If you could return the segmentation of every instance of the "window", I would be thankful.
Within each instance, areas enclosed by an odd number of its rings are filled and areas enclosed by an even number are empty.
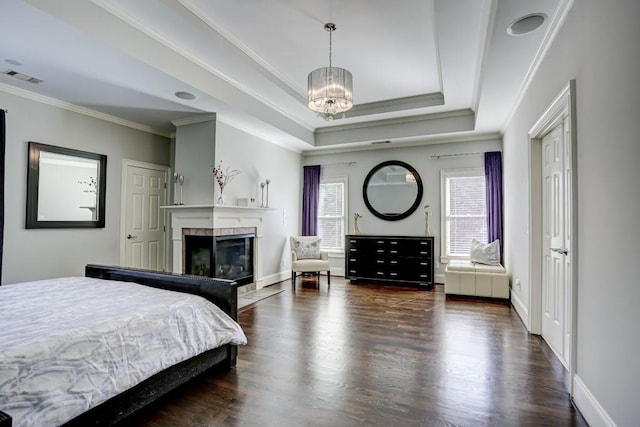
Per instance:
[[[346,178],[323,178],[320,183],[318,217],[318,235],[321,240],[321,249],[328,251],[341,252],[344,250],[344,238],[346,226],[346,219],[345,215],[346,209]]]
[[[475,239],[483,243],[487,243],[485,182],[484,171],[480,169],[466,169],[468,170],[441,171],[441,179],[443,200],[442,207],[442,218],[444,218],[442,245],[442,255],[445,259],[452,258],[465,258],[469,256],[471,241]]]

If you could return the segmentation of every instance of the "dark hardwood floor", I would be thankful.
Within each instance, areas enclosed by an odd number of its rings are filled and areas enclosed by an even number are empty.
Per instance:
[[[442,285],[436,285],[432,291],[348,282],[334,277],[330,289],[323,276],[319,288],[315,279],[303,278],[292,292],[289,280],[280,284],[286,291],[243,309],[239,315],[239,322],[245,330],[249,344],[240,348],[237,367],[228,371],[210,373],[175,392],[131,421],[132,425],[153,427],[178,426],[360,426],[364,425],[405,426],[580,426],[587,424],[571,403],[568,394],[568,374],[541,338],[529,335],[516,313],[509,305],[488,301],[445,298]]]

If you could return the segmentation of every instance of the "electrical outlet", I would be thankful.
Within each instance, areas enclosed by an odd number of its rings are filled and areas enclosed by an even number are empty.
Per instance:
[[[521,284],[520,279],[516,279],[515,282],[515,287],[519,289],[521,288]]]

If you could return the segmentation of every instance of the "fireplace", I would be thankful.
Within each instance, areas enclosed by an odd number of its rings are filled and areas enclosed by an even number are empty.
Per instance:
[[[249,284],[254,282],[254,242],[255,234],[251,233],[243,234],[221,235],[184,235],[184,273],[232,280],[241,285]]]

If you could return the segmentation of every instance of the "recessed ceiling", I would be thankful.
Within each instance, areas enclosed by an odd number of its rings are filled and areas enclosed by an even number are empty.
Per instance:
[[[5,0],[0,7],[0,51],[7,68],[43,79],[43,84],[30,85],[0,74],[0,83],[44,95],[148,126],[157,132],[167,134],[173,131],[172,121],[198,114],[216,112],[218,119],[295,150],[334,148],[386,140],[391,142],[493,136],[501,132],[530,75],[571,0],[509,0],[405,0],[401,3],[381,0],[251,0],[240,2],[221,0],[67,0],[63,3],[44,0]],[[334,21],[338,28],[333,34],[332,65],[345,68],[353,74],[355,107],[344,116],[328,121],[306,108],[306,77],[311,70],[328,65],[328,38],[323,24]],[[536,18],[529,18],[510,28],[519,18],[538,16],[548,17],[537,30],[512,38],[506,31],[524,32]],[[178,98],[177,92],[191,93],[195,99]]]

